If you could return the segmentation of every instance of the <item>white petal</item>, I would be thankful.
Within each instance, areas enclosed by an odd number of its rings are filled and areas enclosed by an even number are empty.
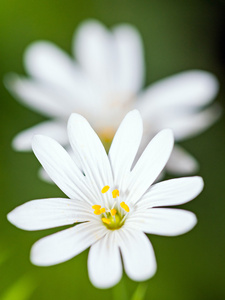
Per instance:
[[[58,121],[46,121],[28,129],[21,132],[21,133],[17,134],[12,143],[14,149],[21,151],[29,151],[32,149],[31,145],[33,136],[37,134],[44,134],[52,138],[57,140],[60,144],[67,144],[68,142],[68,138],[65,123]]]
[[[101,88],[106,90],[113,89],[115,82],[116,78],[115,69],[117,66],[117,58],[115,55],[115,46],[113,42],[112,36],[102,24],[98,22],[93,20],[94,21],[87,21],[82,23],[74,37],[74,52],[75,56],[82,67],[87,73],[90,77],[92,81],[96,82]]]
[[[146,209],[148,208],[161,206],[180,205],[192,200],[202,191],[204,184],[202,178],[197,176],[182,178],[168,180],[158,183],[154,184],[138,203],[138,207],[142,209]]]
[[[121,87],[121,90],[125,92],[129,92],[132,94],[134,94],[140,90],[143,84],[144,80],[144,71],[143,50],[141,37],[135,27],[128,25],[121,25],[113,28],[113,33],[115,40],[116,46],[118,53],[118,61],[119,59],[118,66],[119,70],[118,77],[118,83]]]
[[[8,89],[20,102],[24,104],[30,108],[47,116],[54,117],[60,117],[62,118],[67,116],[71,110],[71,106],[65,105],[65,102],[68,104],[68,101],[65,101],[65,93],[64,92],[64,97],[60,94],[59,90],[43,84],[39,82],[33,80],[27,79],[17,75],[13,74],[9,74],[5,79],[5,84]]]
[[[132,280],[139,281],[147,280],[155,274],[156,268],[156,262],[153,248],[148,238],[143,232],[133,229],[122,228],[119,232],[120,237],[119,242],[119,246],[121,250],[124,264],[124,267],[127,274]]]
[[[130,180],[127,189],[129,193],[127,196],[127,202],[132,202],[134,205],[146,191],[155,180],[162,170],[168,160],[172,150],[173,146],[173,134],[170,129],[163,130],[154,137],[148,145],[136,164],[130,174]]]
[[[52,198],[50,199],[42,199],[30,201],[16,208],[7,215],[8,220],[14,225],[22,229],[27,230],[37,230],[50,228],[67,225],[75,223],[93,220],[95,216],[91,210],[91,207],[86,204],[79,201],[67,199],[59,198]]]
[[[218,120],[222,113],[221,108],[216,105],[211,106],[211,107],[199,112],[187,113],[182,113],[174,115],[168,115],[168,117],[162,118],[162,121],[160,121],[160,126],[165,127],[165,126],[172,129],[174,133],[175,140],[180,141],[194,136],[199,134],[204,131],[214,123]]]
[[[177,145],[175,145],[171,155],[166,166],[166,169],[171,173],[179,175],[184,175],[188,174],[195,173],[198,171],[199,167],[198,163],[194,157],[192,156],[185,150],[181,147]]]
[[[68,125],[68,132],[70,143],[72,147],[75,154],[79,157],[82,164],[83,170],[86,178],[89,182],[91,186],[96,197],[100,200],[103,196],[101,193],[101,189],[108,184],[112,188],[112,173],[111,168],[108,157],[102,144],[99,138],[87,121],[87,120],[80,115],[76,114],[72,114],[69,120]],[[108,192],[104,196],[108,198]]]
[[[87,203],[91,204],[93,199],[91,194],[90,194],[87,186],[85,177],[69,155],[56,141],[52,139],[45,136],[37,135],[33,138],[32,147],[34,152],[40,162],[50,177],[69,198],[76,199],[87,201]]]
[[[178,209],[162,208],[153,208],[139,211],[135,213],[126,221],[127,225],[132,226],[137,229],[141,230],[147,233],[161,235],[170,236],[174,236],[178,235],[183,234],[189,231],[196,225],[197,221],[196,216],[191,212],[183,210]]]
[[[97,225],[92,222],[86,222],[88,223],[83,223],[65,230],[56,233],[41,239],[34,244],[31,250],[31,260],[33,264],[41,266],[48,266],[57,264],[68,260],[72,258],[80,253],[86,249],[92,244],[99,240],[105,235],[106,231],[106,227]]]
[[[122,266],[117,239],[118,231],[113,231],[107,233],[104,237],[93,245],[92,246],[89,252],[88,261],[88,268],[89,276],[90,280],[95,287],[102,288],[107,288],[111,287],[117,283],[118,283],[122,276]]]
[[[50,42],[40,41],[32,44],[28,47],[25,53],[25,65],[27,70],[30,74],[35,77],[42,81],[47,82],[52,84],[66,87],[70,89],[75,76],[77,71],[75,68],[75,65],[71,58],[64,52],[56,46]]]
[[[216,95],[218,91],[218,82],[216,78],[213,74],[204,71],[196,70],[192,70],[190,71],[186,71],[169,77],[165,79],[161,80],[147,88],[140,97],[139,108],[142,114],[147,117],[151,110],[158,110],[175,109],[189,107],[197,108],[198,107],[204,106],[211,102]]]
[[[142,120],[138,111],[134,110],[129,112],[123,120],[120,126],[115,135],[111,146],[109,152],[109,157],[111,164],[113,172],[114,180],[115,185],[122,187],[123,181],[129,174],[140,144],[143,129]]]

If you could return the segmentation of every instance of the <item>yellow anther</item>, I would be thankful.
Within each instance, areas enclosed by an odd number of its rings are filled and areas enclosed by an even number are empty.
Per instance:
[[[111,209],[111,215],[114,216],[115,216],[117,212],[116,209],[112,208],[114,209]]]
[[[103,187],[101,191],[102,193],[106,193],[109,189],[110,187],[107,185]]]
[[[116,189],[112,191],[112,195],[114,199],[115,198],[119,196],[119,190]]]
[[[101,208],[101,205],[94,205],[93,204],[92,209],[97,210]]]
[[[106,209],[105,208],[101,208],[100,211],[100,213],[105,213]]]
[[[100,209],[96,209],[95,211],[94,209],[94,214],[98,215],[102,214],[101,213]]]
[[[130,210],[127,204],[124,203],[126,202],[121,202],[120,205],[126,212],[130,212],[128,211]]]
[[[110,224],[110,219],[106,218],[102,218],[102,222],[106,224]]]

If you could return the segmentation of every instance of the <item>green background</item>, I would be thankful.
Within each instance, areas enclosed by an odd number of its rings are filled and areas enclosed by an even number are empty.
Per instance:
[[[79,299],[113,299],[114,293],[118,293],[117,300],[123,299],[122,294],[123,284],[127,289],[129,299],[138,285],[124,275],[123,281],[114,289],[100,290],[93,287],[89,281],[87,271],[87,250],[68,262],[55,266],[44,268],[33,266],[29,261],[29,252],[32,244],[38,239],[56,230],[50,230],[35,232],[26,232],[18,229],[6,221],[6,214],[15,207],[29,200],[33,199],[62,196],[62,192],[55,186],[40,181],[36,174],[40,164],[32,153],[17,153],[11,149],[11,142],[14,135],[22,130],[40,122],[44,118],[22,106],[8,93],[3,84],[4,75],[12,71],[20,74],[24,73],[22,57],[26,47],[35,40],[46,39],[55,43],[71,54],[71,41],[74,30],[80,22],[88,18],[97,18],[109,27],[122,22],[127,22],[136,26],[142,35],[144,43],[147,75],[146,80],[147,85],[159,79],[184,70],[193,69],[202,69],[212,72],[218,77],[221,87],[217,100],[224,108],[225,88],[225,50],[224,46],[225,20],[225,5],[223,1],[209,0],[78,0],[0,0],[0,93],[1,112],[0,121],[1,130],[0,149],[0,189],[1,193],[0,206],[0,300]],[[163,300],[196,300],[225,299],[224,271],[225,267],[225,241],[224,236],[225,184],[224,180],[225,152],[225,124],[223,116],[213,127],[198,137],[186,141],[182,144],[199,160],[201,168],[199,174],[204,178],[205,186],[203,193],[194,201],[182,206],[196,213],[199,221],[195,229],[186,235],[175,237],[166,237],[150,236],[156,255],[158,266],[157,274],[147,282],[148,286],[146,299]]]

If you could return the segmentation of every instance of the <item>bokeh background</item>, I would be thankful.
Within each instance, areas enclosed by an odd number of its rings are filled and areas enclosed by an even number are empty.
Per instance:
[[[71,39],[74,31],[80,22],[88,18],[97,18],[109,27],[125,21],[136,26],[142,35],[145,49],[146,68],[147,72],[146,85],[162,78],[184,70],[199,69],[210,71],[216,75],[220,83],[220,91],[216,101],[224,107],[225,93],[225,2],[217,0],[90,0],[0,0],[0,101],[1,105],[0,116],[1,135],[0,144],[0,186],[0,300],[81,299],[112,299],[116,294],[116,300],[125,299],[122,286],[126,286],[128,299],[130,299],[138,284],[125,277],[114,289],[100,290],[93,287],[89,281],[87,271],[87,250],[68,262],[55,266],[44,268],[33,266],[29,260],[30,247],[36,240],[57,230],[51,230],[36,232],[25,232],[14,227],[6,219],[6,214],[15,207],[31,199],[62,196],[62,192],[55,186],[41,181],[37,176],[39,164],[33,153],[17,153],[11,149],[11,142],[14,135],[20,131],[38,123],[45,118],[19,104],[6,90],[3,83],[4,75],[12,71],[25,75],[22,60],[24,49],[32,42],[38,40],[50,40],[71,54]],[[163,300],[173,299],[186,300],[220,300],[225,299],[224,271],[225,267],[225,225],[224,221],[225,201],[225,178],[224,174],[225,160],[225,122],[223,116],[214,126],[199,136],[184,142],[184,147],[197,158],[201,167],[199,174],[204,178],[205,186],[203,193],[195,200],[182,206],[197,213],[199,222],[195,229],[186,235],[175,237],[150,236],[157,258],[158,270],[155,276],[147,281],[148,285],[146,299]]]

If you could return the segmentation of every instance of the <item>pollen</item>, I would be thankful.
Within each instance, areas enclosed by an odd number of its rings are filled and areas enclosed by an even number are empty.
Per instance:
[[[121,202],[120,205],[126,212],[130,212],[128,211],[130,210],[128,205],[126,204],[124,203],[126,202]]]
[[[108,191],[110,187],[107,185],[103,187],[101,191],[103,194],[107,192]]]
[[[93,204],[92,209],[97,210],[99,210],[101,207],[101,205],[94,205]]]
[[[117,198],[119,195],[119,190],[116,189],[112,191],[112,194],[113,198]]]
[[[105,213],[106,209],[105,208],[101,208],[101,206],[99,205],[93,205],[92,207],[94,210],[94,214],[99,215],[103,213]]]
[[[110,209],[112,210],[110,211],[112,216],[115,216],[117,212],[116,209],[112,208],[114,209]]]
[[[105,213],[106,209],[105,208],[101,208],[100,211],[100,213]]]
[[[102,218],[102,222],[109,225],[110,223],[110,219],[106,218]]]

